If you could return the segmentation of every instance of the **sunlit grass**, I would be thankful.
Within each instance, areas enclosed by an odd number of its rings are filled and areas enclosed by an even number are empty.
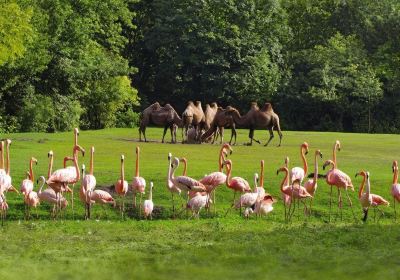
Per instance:
[[[137,143],[138,133],[136,129],[111,129],[98,131],[82,131],[78,142],[89,152],[91,144],[95,146],[95,174],[99,186],[111,186],[119,177],[120,154],[126,154],[125,173],[129,182],[133,175],[136,144],[141,146],[141,176],[155,183],[153,198],[158,213],[153,221],[140,221],[133,217],[132,208],[128,207],[129,218],[121,222],[117,209],[107,208],[107,219],[100,208],[93,206],[93,218],[101,217],[100,221],[83,221],[83,208],[76,195],[74,218],[70,207],[66,212],[64,220],[49,221],[49,207],[42,204],[39,208],[39,220],[24,221],[24,207],[22,197],[9,192],[7,197],[10,208],[5,226],[0,228],[2,238],[0,256],[2,263],[0,279],[38,279],[127,278],[158,279],[169,278],[188,279],[245,278],[266,279],[301,279],[374,278],[395,279],[400,271],[398,262],[400,229],[393,219],[393,207],[384,208],[385,216],[377,223],[373,221],[373,211],[367,224],[361,223],[362,212],[355,193],[350,193],[357,219],[353,219],[345,199],[343,222],[336,218],[336,190],[334,194],[333,222],[328,224],[329,196],[329,187],[321,180],[315,197],[312,217],[305,219],[301,213],[296,213],[291,224],[285,224],[279,190],[282,175],[276,176],[276,169],[283,165],[285,155],[290,157],[292,166],[301,166],[299,151],[301,142],[306,141],[310,144],[309,171],[313,171],[313,155],[315,149],[321,149],[325,159],[331,158],[333,142],[338,138],[342,144],[342,151],[338,153],[338,166],[352,178],[357,191],[361,180],[353,177],[361,168],[370,171],[372,191],[388,199],[392,177],[391,162],[400,158],[399,135],[379,135],[301,132],[284,132],[283,144],[281,148],[274,147],[278,142],[277,136],[268,148],[257,144],[251,147],[242,145],[247,139],[247,131],[239,130],[238,144],[230,157],[233,162],[233,175],[243,177],[252,182],[253,174],[259,171],[259,161],[264,158],[266,164],[265,185],[268,192],[279,199],[272,214],[264,219],[245,221],[233,210],[226,218],[222,216],[232,199],[232,192],[224,186],[217,190],[218,215],[209,217],[203,212],[200,220],[186,220],[186,214],[176,220],[171,219],[170,194],[165,186],[168,164],[167,153],[188,158],[188,175],[197,178],[216,170],[219,145],[193,145],[149,143]],[[11,148],[11,171],[14,186],[19,186],[28,167],[29,158],[34,155],[40,162],[35,168],[36,177],[46,174],[48,161],[47,152],[52,149],[55,155],[55,168],[61,168],[62,158],[72,152],[73,133],[48,134],[28,133],[5,135],[13,140]],[[151,127],[147,132],[148,139],[160,140],[162,131]],[[256,131],[257,138],[267,139],[267,132]],[[89,165],[88,152],[84,159],[78,163]],[[132,199],[130,195],[127,199],[129,204]]]

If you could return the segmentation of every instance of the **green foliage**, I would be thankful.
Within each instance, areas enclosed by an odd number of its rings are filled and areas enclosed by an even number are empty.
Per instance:
[[[21,9],[21,8],[16,1],[3,1],[0,4],[0,66],[7,62],[10,62],[24,55],[26,49],[26,45],[31,40],[33,35],[31,23],[30,22],[32,14],[32,9]]]

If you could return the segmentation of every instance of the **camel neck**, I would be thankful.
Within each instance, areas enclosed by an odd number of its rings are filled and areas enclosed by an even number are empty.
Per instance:
[[[91,152],[90,165],[89,174],[92,175],[93,175],[94,171],[94,150],[92,146]]]
[[[308,166],[305,155],[305,151],[304,151],[305,149],[302,145],[301,147],[301,156],[303,163],[304,174],[306,175],[308,172]]]
[[[364,188],[366,180],[366,176],[363,174],[362,173],[363,179],[361,183],[358,195],[358,196],[360,199],[363,193]]]

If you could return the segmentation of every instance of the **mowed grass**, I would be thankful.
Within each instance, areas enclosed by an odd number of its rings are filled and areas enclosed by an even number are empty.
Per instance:
[[[217,215],[208,216],[203,212],[200,220],[187,220],[185,213],[175,220],[171,219],[171,199],[166,187],[167,153],[188,158],[188,175],[197,179],[217,169],[219,145],[192,145],[151,143],[139,143],[137,129],[112,129],[97,131],[81,131],[79,142],[87,151],[85,158],[79,157],[79,163],[89,165],[89,152],[91,144],[95,146],[95,175],[99,186],[111,186],[119,177],[120,155],[124,153],[126,181],[133,177],[136,145],[141,146],[141,176],[154,183],[153,200],[156,206],[155,220],[149,221],[139,220],[131,207],[132,196],[127,196],[127,218],[121,221],[118,209],[107,208],[107,219],[100,206],[93,206],[92,221],[83,221],[83,207],[76,194],[74,216],[69,205],[63,219],[56,221],[50,220],[48,205],[39,205],[39,219],[24,220],[23,197],[9,192],[6,197],[10,207],[6,224],[0,228],[0,257],[2,261],[0,279],[123,279],[189,279],[241,279],[245,278],[266,279],[370,279],[376,277],[387,279],[397,279],[400,272],[399,254],[400,226],[393,220],[393,207],[382,208],[386,215],[378,222],[373,222],[373,210],[367,223],[361,223],[362,212],[356,195],[362,178],[354,178],[354,174],[362,169],[370,171],[372,192],[382,195],[392,203],[390,192],[392,179],[391,164],[394,159],[400,159],[400,137],[396,135],[378,135],[304,132],[284,132],[283,145],[277,149],[277,136],[268,147],[256,144],[250,147],[242,145],[247,139],[247,130],[239,130],[238,144],[230,157],[233,162],[233,176],[242,176],[252,183],[254,173],[259,172],[260,160],[264,159],[266,164],[265,185],[268,192],[279,199],[271,215],[260,219],[243,220],[236,210],[224,217],[233,195],[225,186],[217,190]],[[321,149],[325,160],[332,157],[332,145],[337,138],[342,142],[342,150],[338,154],[338,167],[352,177],[357,192],[350,192],[356,216],[354,220],[343,194],[344,213],[342,222],[337,216],[337,193],[334,189],[333,220],[328,224],[329,198],[330,189],[323,180],[319,182],[313,205],[313,215],[305,220],[301,212],[296,213],[291,224],[284,223],[282,202],[278,186],[284,174],[276,175],[276,169],[283,165],[284,157],[289,155],[292,166],[301,166],[300,144],[306,140],[310,146],[310,152],[307,156],[310,173],[314,168],[314,150]],[[61,167],[63,157],[72,153],[73,135],[69,133],[47,134],[34,133],[3,135],[12,139],[11,154],[11,172],[14,185],[18,187],[23,179],[32,155],[40,161],[34,168],[36,176],[47,174],[47,153],[51,148],[55,155],[55,169]],[[160,141],[162,130],[150,127],[147,132],[148,139]],[[257,131],[256,136],[266,141],[266,131]],[[178,198],[179,208],[185,202]],[[324,173],[320,159],[320,173]],[[181,166],[176,173],[182,173]]]

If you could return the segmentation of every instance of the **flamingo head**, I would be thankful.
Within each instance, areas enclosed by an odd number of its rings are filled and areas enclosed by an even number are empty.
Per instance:
[[[397,161],[393,161],[392,168],[392,172],[395,173],[398,169],[398,162]]]
[[[10,139],[6,139],[6,141],[5,141],[7,146],[10,146],[12,142]]]
[[[171,168],[177,168],[179,166],[179,162],[180,162],[179,158],[175,157],[174,158],[174,159],[172,163],[171,164]]]
[[[150,188],[153,189],[153,182],[151,180],[150,184]]]
[[[51,149],[48,153],[48,158],[53,157],[53,152]]]
[[[370,175],[370,171],[369,173],[367,170],[366,175],[367,180],[369,180]]]
[[[32,157],[31,160],[33,162],[35,162],[36,166],[38,164],[38,160],[36,158]]]
[[[322,160],[323,156],[320,150],[316,150],[315,155],[319,155]]]
[[[83,174],[85,171],[85,164],[82,164],[82,167],[81,170]]]
[[[74,134],[78,136],[79,136],[79,132],[78,128],[74,128]]]
[[[287,155],[285,158],[285,162],[284,162],[286,167],[290,166],[289,165],[289,158]]]
[[[335,145],[335,146],[339,152],[341,149],[341,145],[339,140],[336,140]]]
[[[309,146],[307,142],[304,142],[301,146],[301,148],[305,150],[305,155],[307,155],[309,151]]]
[[[91,148],[91,153],[94,153],[95,151],[95,149],[93,145]]]
[[[286,166],[284,166],[280,168],[276,171],[277,176],[280,172],[288,172],[288,168]]]
[[[332,160],[328,160],[324,162],[326,163],[323,164],[323,169],[324,171],[326,167],[332,164],[334,164]]]
[[[74,148],[74,152],[80,151],[81,152],[83,157],[84,157],[85,153],[85,149],[79,145],[75,145]]]
[[[355,177],[360,176],[366,177],[367,173],[363,170],[355,174]]]
[[[140,147],[138,146],[136,146],[136,154],[139,154],[140,150]]]
[[[124,155],[121,155],[120,159],[121,157],[121,163],[124,162],[124,157],[125,159]]]

